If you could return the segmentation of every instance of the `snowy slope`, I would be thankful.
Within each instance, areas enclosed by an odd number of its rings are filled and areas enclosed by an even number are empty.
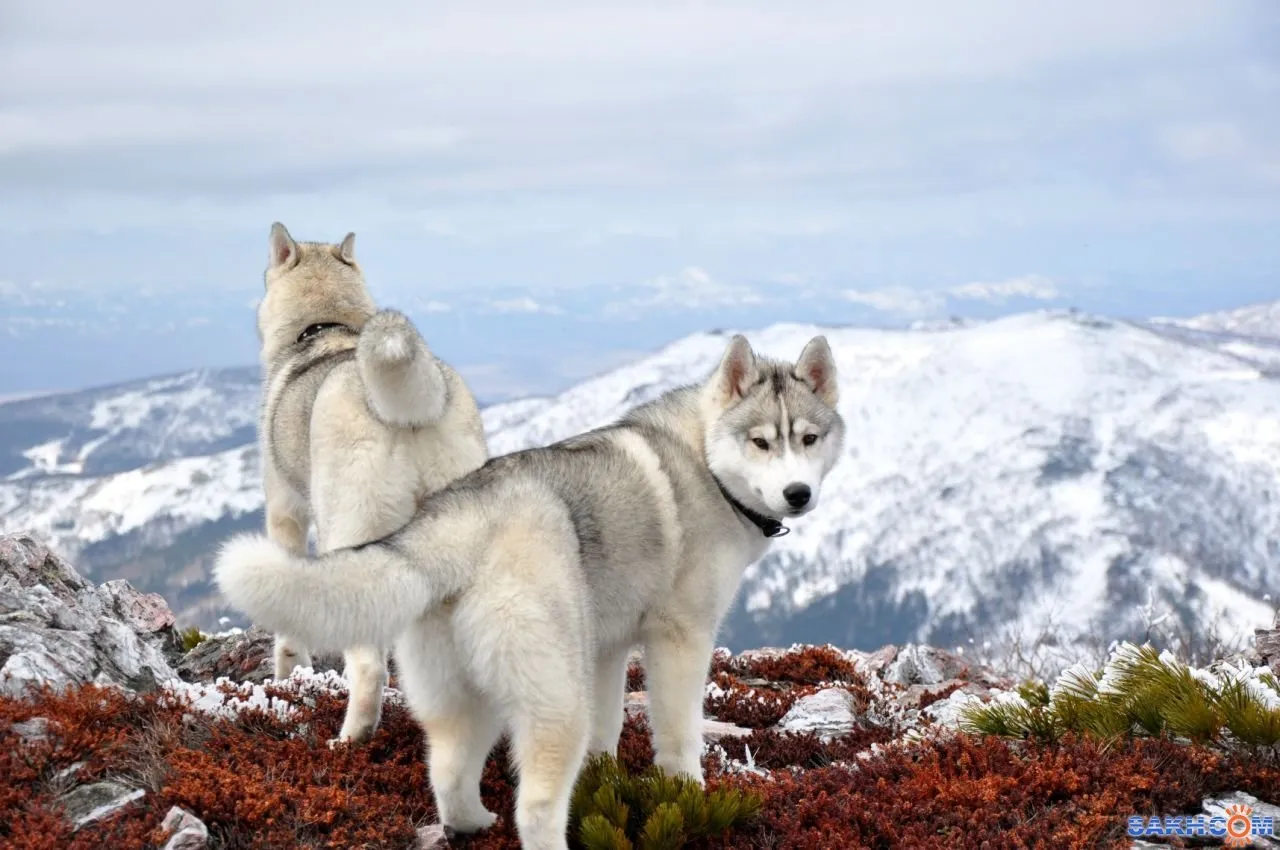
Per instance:
[[[0,477],[12,480],[50,476],[97,476],[132,469],[144,464],[225,450],[253,441],[259,388],[256,368],[203,370],[71,393],[43,396],[0,404]]]
[[[1280,585],[1280,384],[1269,376],[1280,359],[1280,344],[1159,324],[1145,326],[1061,312],[1028,314],[980,324],[937,325],[897,331],[782,325],[748,333],[758,351],[793,359],[813,333],[826,332],[841,368],[841,409],[850,426],[846,452],[823,492],[823,503],[750,572],[723,639],[732,646],[823,639],[863,648],[915,638],[944,644],[1034,634],[1051,622],[1067,642],[1142,635],[1138,606],[1151,598],[1189,629],[1218,618],[1227,632],[1245,633],[1271,618],[1262,596]],[[210,596],[205,571],[209,552],[229,530],[260,524],[260,487],[252,436],[219,451],[218,438],[254,418],[256,385],[251,382],[218,400],[161,408],[186,411],[191,423],[146,432],[153,446],[193,445],[186,456],[102,476],[76,470],[78,454],[63,448],[51,462],[39,453],[0,479],[0,529],[36,529],[73,557],[87,558],[102,571],[149,577],[191,617],[205,622],[223,610]],[[492,406],[483,412],[494,453],[543,444],[603,423],[672,387],[699,380],[715,366],[728,335],[700,333],[558,395]],[[94,401],[100,431],[64,443],[79,452],[103,431],[127,434],[144,402],[110,404]],[[195,378],[157,381],[157,396],[189,394]],[[0,405],[0,449],[24,444],[5,429],[7,405]],[[48,428],[25,443],[29,450],[55,441]]]

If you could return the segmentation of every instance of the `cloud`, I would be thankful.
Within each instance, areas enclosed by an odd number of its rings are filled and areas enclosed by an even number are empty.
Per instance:
[[[1206,121],[1195,123],[1181,123],[1162,128],[1157,136],[1161,149],[1174,161],[1186,165],[1203,167],[1241,179],[1280,186],[1280,122],[1263,127],[1248,127],[1243,122],[1225,121]],[[1280,80],[1274,87],[1276,97],[1280,97]]]
[[[443,313],[452,311],[452,307],[450,304],[434,300],[427,300],[420,305],[420,309],[427,313]]]
[[[904,318],[924,318],[936,316],[945,310],[949,301],[977,301],[1001,305],[1014,298],[1048,301],[1056,300],[1063,296],[1058,287],[1049,277],[1034,273],[994,282],[973,282],[940,289],[918,289],[899,286],[872,290],[845,290],[840,294],[845,300],[868,307],[876,311]]]
[[[916,290],[904,287],[894,287],[878,290],[846,290],[841,294],[845,300],[869,307],[873,310],[905,317],[919,317],[935,315],[945,307],[945,297],[937,292],[925,290]]]
[[[841,185],[890,193],[1047,174],[1042,153],[1089,141],[1098,118],[1140,123],[1202,89],[1168,87],[1179,94],[1153,98],[1135,68],[1174,67],[1187,54],[1216,69],[1215,58],[1245,58],[1258,21],[1249,8],[1222,4],[1087,0],[1049,7],[1001,0],[928,0],[904,6],[815,0],[801,16],[781,4],[725,2],[580,3],[495,0],[481,4],[388,2],[352,10],[338,0],[262,4],[224,0],[216,23],[189,5],[117,0],[108,13],[54,0],[9,0],[0,38],[0,191],[222,199],[352,191],[427,202],[541,192],[786,189]],[[1091,73],[1103,65],[1116,69],[1104,97]]]
[[[485,302],[486,309],[491,312],[515,314],[537,314],[560,315],[564,312],[559,306],[543,304],[527,296],[508,299],[496,299]]]
[[[732,284],[719,280],[699,266],[688,266],[676,274],[657,276],[638,285],[640,293],[624,300],[607,303],[600,312],[608,316],[629,316],[646,311],[702,310],[714,308],[760,305],[766,300],[751,287]]]
[[[945,292],[952,298],[963,300],[974,300],[1002,304],[1012,297],[1042,300],[1054,300],[1062,296],[1058,288],[1052,280],[1040,274],[1030,274],[997,282],[988,283],[974,282],[950,288]]]

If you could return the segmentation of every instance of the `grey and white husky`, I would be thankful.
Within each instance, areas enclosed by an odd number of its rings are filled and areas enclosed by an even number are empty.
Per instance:
[[[314,520],[319,553],[375,540],[405,525],[425,496],[484,464],[488,450],[477,406],[463,380],[446,364],[434,356],[412,323],[399,311],[376,309],[354,255],[354,233],[339,244],[296,242],[278,221],[271,227],[264,296],[256,312],[264,374],[260,429],[267,534],[281,550],[300,557],[306,554],[308,522]],[[308,646],[343,651],[350,700],[339,741],[360,741],[372,734],[380,719],[388,642],[354,640],[326,631],[322,619],[303,630],[276,632],[275,677],[286,677],[294,666],[310,666]],[[345,577],[356,585],[361,577],[358,572]]]
[[[310,560],[258,536],[242,535],[225,543],[214,570],[226,597],[258,620],[317,645],[392,643],[406,700],[427,733],[429,774],[445,832],[475,833],[496,820],[480,801],[480,778],[487,754],[501,734],[508,731],[519,773],[515,826],[526,849],[565,848],[570,793],[586,752],[615,752],[622,726],[627,656],[636,644],[643,646],[657,764],[702,782],[701,706],[716,634],[747,566],[761,557],[786,520],[812,511],[843,444],[844,423],[837,411],[837,369],[825,337],[813,337],[794,364],[758,357],[743,336],[734,336],[714,373],[702,385],[680,388],[633,410],[616,423],[549,446],[497,457],[426,499],[415,517],[395,533]]]

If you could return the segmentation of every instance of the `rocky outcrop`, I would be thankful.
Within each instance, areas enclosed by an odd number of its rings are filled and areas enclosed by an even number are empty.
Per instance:
[[[1255,639],[1256,653],[1262,662],[1268,665],[1275,674],[1280,675],[1280,612],[1278,610],[1271,629],[1255,629]]]
[[[146,793],[143,789],[135,788],[113,781],[102,781],[78,787],[63,796],[60,800],[66,819],[71,823],[74,830],[78,830],[91,823],[110,817],[126,807],[142,799]]]
[[[110,581],[97,586],[80,576],[72,566],[35,538],[24,535],[0,535],[0,694],[19,696],[33,685],[48,685],[59,688],[87,683],[110,684],[144,692],[177,675],[173,666],[181,652],[173,614],[161,596],[140,593],[125,581]]]
[[[233,630],[227,633],[207,636],[178,662],[176,669],[183,680],[190,682],[213,682],[223,677],[238,682],[261,683],[273,677],[273,634],[258,627],[252,627],[247,630]],[[314,655],[312,667],[315,671],[341,670],[342,660],[340,656],[328,655]]]

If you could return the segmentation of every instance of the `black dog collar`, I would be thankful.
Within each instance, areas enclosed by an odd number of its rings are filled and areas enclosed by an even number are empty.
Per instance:
[[[718,478],[713,476],[723,496],[733,508],[743,515],[746,519],[759,528],[763,535],[768,538],[774,538],[783,536],[789,533],[790,529],[777,520],[763,515],[749,508],[736,499],[732,495]]]
[[[346,328],[347,326],[341,323],[335,322],[328,322],[326,323],[319,323],[310,325],[301,332],[296,341],[297,343],[301,343],[327,330],[334,328]]]

